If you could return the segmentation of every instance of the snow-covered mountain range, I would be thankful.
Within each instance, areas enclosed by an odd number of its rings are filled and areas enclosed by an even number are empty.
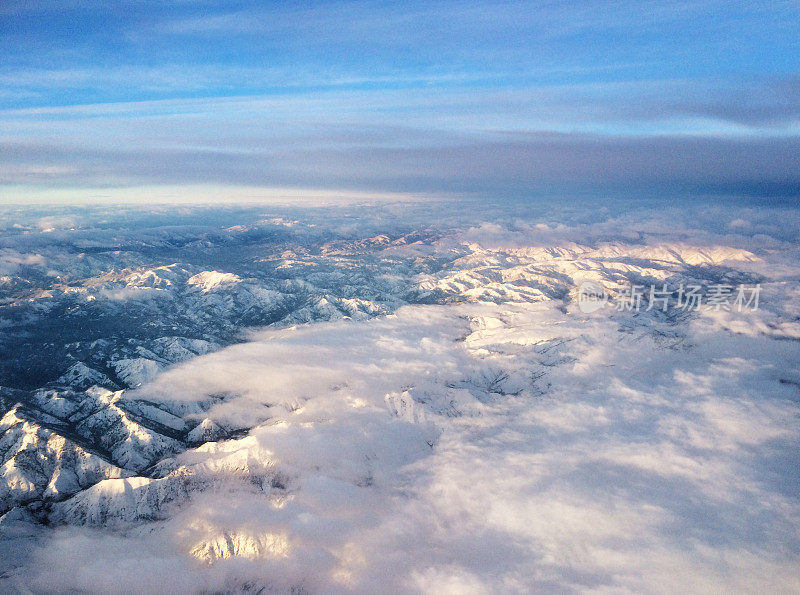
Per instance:
[[[168,578],[177,592],[405,592],[658,591],[666,578],[680,577],[687,590],[800,590],[796,569],[800,544],[800,491],[797,484],[800,408],[800,243],[796,210],[757,211],[743,207],[573,210],[557,205],[526,211],[519,206],[478,205],[465,211],[443,204],[377,204],[326,208],[153,210],[144,213],[70,209],[58,217],[9,208],[1,215],[0,268],[0,578],[10,591],[153,592]],[[721,286],[759,288],[758,307],[734,308],[731,300],[698,308],[681,307],[679,291],[691,286],[706,294]],[[580,309],[580,286],[588,281],[605,289],[609,304],[595,312]],[[631,286],[645,288],[637,307],[623,306]],[[662,308],[647,290],[671,288]]]

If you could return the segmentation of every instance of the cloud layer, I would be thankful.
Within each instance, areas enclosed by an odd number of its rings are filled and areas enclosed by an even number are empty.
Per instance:
[[[477,194],[494,197],[573,193],[670,196],[708,194],[797,197],[800,182],[794,162],[800,121],[799,66],[794,47],[800,15],[791,1],[746,8],[730,1],[570,6],[516,2],[413,2],[397,8],[383,3],[332,3],[291,7],[238,2],[223,8],[194,3],[164,3],[146,10],[136,3],[87,11],[84,4],[9,3],[0,15],[8,33],[0,43],[5,60],[0,69],[0,149],[6,157],[0,169],[5,203],[54,199],[53,188],[98,189],[167,184],[186,199],[191,184],[408,192]]]

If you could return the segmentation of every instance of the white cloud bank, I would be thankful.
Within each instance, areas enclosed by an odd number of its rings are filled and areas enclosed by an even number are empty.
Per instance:
[[[34,549],[25,567],[25,584],[34,591],[153,591],[168,583],[173,592],[232,590],[257,585],[282,591],[301,586],[311,592],[423,592],[468,593],[550,591],[613,592],[787,591],[800,589],[797,573],[800,515],[797,503],[798,388],[783,377],[798,357],[797,343],[728,333],[710,317],[700,316],[687,332],[691,348],[664,351],[647,332],[623,337],[611,316],[587,317],[546,304],[410,306],[389,317],[362,323],[339,322],[257,333],[252,341],[198,358],[164,373],[136,395],[177,400],[224,393],[229,396],[207,414],[215,425],[264,422],[243,439],[205,445],[177,457],[182,474],[209,482],[176,505],[163,504],[168,518],[152,525],[123,524],[118,534],[73,527],[60,529]],[[107,526],[118,506],[142,506],[136,495],[143,485],[166,480],[109,480],[79,496],[108,507]],[[74,501],[61,505],[66,521],[75,513]]]

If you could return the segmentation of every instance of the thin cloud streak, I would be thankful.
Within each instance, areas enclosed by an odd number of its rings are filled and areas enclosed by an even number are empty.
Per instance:
[[[315,78],[270,94],[101,103],[0,110],[0,118],[8,127],[14,120],[32,126],[49,118],[64,119],[114,115],[118,117],[179,116],[186,114],[205,114],[208,119],[234,121],[246,114],[256,115],[266,123],[285,117],[299,123],[313,113],[331,119],[347,115],[364,123],[370,120],[386,126],[394,120],[429,128],[493,129],[584,131],[598,131],[600,127],[623,123],[657,123],[693,118],[730,123],[771,132],[800,124],[800,77],[760,77],[748,79],[695,81],[680,79],[631,82],[578,84],[536,85],[513,88],[493,86],[477,89],[462,85],[469,75],[464,78],[450,76],[448,88],[428,87],[426,79],[410,80],[398,88],[388,89],[357,88],[368,81]],[[82,71],[73,74],[80,79],[103,78],[102,72]],[[122,80],[135,74],[122,71],[106,73],[107,80]],[[169,79],[169,68],[153,75],[152,81]],[[685,132],[700,134],[704,132],[687,126]],[[71,75],[64,75],[65,84],[70,84]],[[320,90],[309,90],[308,86],[322,86]]]
[[[326,146],[315,146],[313,140],[274,147],[266,140],[260,148],[256,142],[247,154],[224,147],[214,148],[125,149],[55,148],[49,145],[23,144],[5,145],[4,152],[15,156],[0,169],[3,183],[66,186],[94,185],[131,186],[142,184],[209,184],[332,188],[369,191],[475,193],[489,196],[518,195],[529,193],[599,190],[617,192],[699,194],[715,193],[800,195],[800,178],[796,166],[796,155],[800,153],[800,139],[717,139],[685,137],[631,138],[541,133],[494,139],[478,139],[448,146],[384,147],[356,135],[348,145],[345,136]]]

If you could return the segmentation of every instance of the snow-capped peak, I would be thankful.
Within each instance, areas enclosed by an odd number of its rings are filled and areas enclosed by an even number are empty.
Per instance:
[[[187,285],[194,286],[200,288],[204,293],[215,289],[221,286],[225,286],[237,283],[241,281],[240,277],[234,274],[216,271],[204,271],[191,277],[187,281]]]

